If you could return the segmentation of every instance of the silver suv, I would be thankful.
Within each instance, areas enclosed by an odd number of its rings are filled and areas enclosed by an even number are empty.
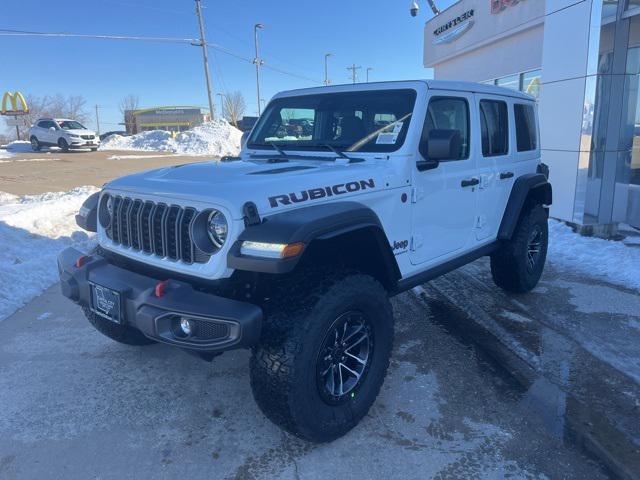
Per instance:
[[[93,151],[97,150],[100,144],[100,139],[94,131],[88,129],[76,120],[57,118],[42,118],[35,122],[29,130],[29,136],[33,151],[38,151],[45,146],[56,146],[66,153],[69,149],[82,148],[89,148]]]

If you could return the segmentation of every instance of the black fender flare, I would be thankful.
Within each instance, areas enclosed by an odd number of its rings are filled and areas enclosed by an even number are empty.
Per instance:
[[[541,205],[548,206],[552,204],[552,187],[543,173],[533,173],[523,175],[516,179],[512,188],[509,198],[501,223],[498,233],[498,240],[508,240],[512,237],[527,199],[533,196]]]
[[[254,272],[282,274],[292,271],[303,257],[305,252],[293,258],[277,259],[242,256],[240,249],[243,241],[249,241],[284,244],[303,242],[307,248],[314,240],[326,240],[361,229],[370,229],[373,233],[380,255],[379,260],[384,263],[385,270],[395,282],[400,276],[400,271],[381,223],[376,213],[368,207],[357,202],[348,201],[323,204],[300,208],[275,214],[265,218],[259,225],[249,226],[241,233],[229,252],[227,258],[229,268]]]
[[[76,224],[83,229],[90,232],[97,232],[97,214],[100,191],[89,196],[84,202],[75,218]]]

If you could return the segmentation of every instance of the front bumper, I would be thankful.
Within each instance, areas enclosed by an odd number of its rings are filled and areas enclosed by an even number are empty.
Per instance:
[[[98,148],[100,145],[100,140],[96,138],[97,139],[90,140],[73,138],[69,138],[69,148]]]
[[[163,280],[143,275],[115,266],[99,255],[88,256],[81,265],[77,267],[77,260],[83,253],[68,247],[57,258],[62,294],[85,308],[91,308],[92,284],[98,285],[119,292],[122,323],[137,329],[151,339],[198,352],[215,353],[233,349],[252,347],[259,341],[262,321],[262,310],[253,304],[238,301],[195,290],[189,283],[170,279],[162,296],[156,296],[156,286]],[[188,318],[195,326],[195,331],[188,338],[177,328],[181,318]]]

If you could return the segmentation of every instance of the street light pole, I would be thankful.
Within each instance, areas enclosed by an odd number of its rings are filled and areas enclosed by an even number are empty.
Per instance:
[[[95,108],[96,115],[97,133],[99,136],[100,132],[100,128],[99,115],[99,110],[98,112],[99,107],[96,103]]]
[[[328,74],[328,58],[332,56],[334,54],[330,53],[326,53],[324,58],[325,78],[324,82],[325,86],[331,85],[329,84],[332,82],[330,82]]]
[[[259,56],[258,37],[258,30],[263,28],[265,26],[259,23],[254,25],[254,35],[255,53],[255,57],[253,61],[256,67],[256,77],[257,99],[257,107],[258,117],[261,113],[261,105],[260,98],[261,100],[260,89],[260,67],[263,63]]]
[[[373,70],[373,68],[372,67],[368,67],[366,70],[366,81],[368,84],[369,80],[369,72]]]
[[[205,36],[205,32],[201,9],[201,0],[195,0],[196,8],[196,13],[198,18],[200,34],[200,40],[199,44],[202,48],[205,75],[206,81],[207,93],[211,119],[213,120],[215,113],[212,95],[212,91],[208,61],[208,54]]]

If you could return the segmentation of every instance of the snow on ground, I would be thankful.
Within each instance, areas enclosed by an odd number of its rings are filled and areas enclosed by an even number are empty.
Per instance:
[[[8,144],[0,146],[0,158],[10,158],[16,153],[33,152],[29,141],[14,141]]]
[[[234,127],[224,120],[216,120],[194,127],[193,129],[177,134],[174,139],[170,132],[159,130],[144,132],[134,135],[125,137],[117,135],[113,135],[104,140],[100,148],[102,150],[128,150],[151,151],[163,151],[186,155],[210,155],[214,156],[237,155],[240,149],[240,143],[242,132]]]
[[[561,269],[576,271],[588,275],[596,275],[616,284],[629,288],[640,290],[640,249],[631,247],[620,241],[610,241],[597,238],[580,236],[564,223],[556,220],[550,220],[549,226],[550,236],[549,242],[548,261],[555,266]]]
[[[0,191],[0,286],[0,321],[37,296],[58,280],[56,257],[58,253],[69,245],[84,251],[92,246],[92,239],[76,225],[74,218],[85,198],[99,189],[93,187],[79,187],[67,192],[48,193],[20,197]]]

